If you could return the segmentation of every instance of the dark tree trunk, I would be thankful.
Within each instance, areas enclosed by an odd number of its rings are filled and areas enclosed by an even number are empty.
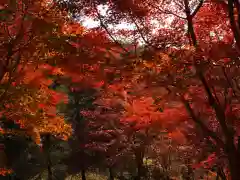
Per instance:
[[[50,134],[46,134],[44,137],[44,140],[43,147],[46,159],[47,166],[48,176],[48,180],[53,180],[52,164],[50,154],[49,150],[50,152]]]
[[[80,154],[79,154],[81,158],[81,165],[80,163],[81,170],[81,174],[82,180],[86,180],[86,165],[85,163],[86,159],[85,155],[86,157],[86,155],[83,149],[81,149],[80,152]]]
[[[227,141],[224,149],[228,159],[229,170],[230,172],[231,180],[239,180],[240,161],[240,157],[239,146],[240,139],[238,136],[238,141],[237,148],[234,143],[233,136],[232,137],[232,138],[227,139]]]
[[[220,174],[219,176],[219,172],[217,172],[216,180],[219,180]]]
[[[231,176],[231,180],[239,180],[240,164],[240,160],[239,155],[235,153],[232,153],[228,155],[229,167]]]
[[[222,167],[218,167],[217,171],[217,175],[216,180],[221,180],[219,179],[223,180],[227,180],[226,176],[225,175],[224,171]]]
[[[109,180],[114,180],[114,175],[112,167],[107,168],[109,169]]]
[[[187,166],[188,170],[188,179],[190,180],[194,180],[194,173],[191,166],[189,165]]]
[[[135,150],[135,154],[137,169],[137,175],[135,179],[137,180],[141,180],[141,177],[145,176],[144,175],[144,168],[143,163],[144,153],[144,149],[140,148],[139,148]]]
[[[143,167],[141,162],[138,162],[137,169],[137,180],[140,180],[143,174]],[[140,160],[139,159],[139,161],[140,161]]]
[[[234,13],[234,1],[236,2],[236,5],[239,5],[237,1],[236,0],[228,0],[228,10],[229,18],[231,26],[232,31],[237,45],[239,49],[240,47],[240,30],[238,26],[236,20],[235,22]],[[236,9],[239,10],[239,9],[240,8]],[[240,16],[238,13],[239,16],[238,17]],[[238,21],[239,23],[239,20]]]
[[[85,168],[82,168],[81,173],[82,180],[86,180],[86,173]]]
[[[53,175],[52,170],[52,165],[50,160],[49,159],[47,170],[48,168],[48,180],[53,180],[53,177],[52,179]]]
[[[191,164],[191,160],[188,158],[185,160],[186,168],[184,168],[182,174],[182,178],[185,180],[194,180],[195,179],[194,174],[194,172],[190,164]]]

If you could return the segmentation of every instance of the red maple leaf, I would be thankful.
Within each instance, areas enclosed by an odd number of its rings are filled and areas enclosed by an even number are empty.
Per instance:
[[[39,109],[40,107],[41,109],[46,107],[46,105],[41,103],[41,104],[38,105]]]

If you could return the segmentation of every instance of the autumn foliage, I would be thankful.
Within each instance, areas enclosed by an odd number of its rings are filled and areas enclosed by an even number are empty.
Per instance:
[[[92,0],[53,1],[37,0],[0,0],[0,89],[1,141],[5,143],[6,148],[2,149],[0,155],[6,159],[20,163],[20,160],[9,157],[9,139],[13,142],[17,136],[23,152],[27,152],[27,147],[32,143],[39,149],[38,160],[44,159],[42,170],[47,169],[48,180],[53,180],[55,171],[51,150],[54,143],[59,141],[66,144],[71,150],[68,157],[59,163],[68,165],[68,173],[81,172],[82,179],[86,180],[86,171],[108,169],[109,179],[123,178],[125,171],[137,180],[149,178],[160,179],[181,178],[191,180],[212,176],[221,179],[238,180],[238,167],[240,167],[239,79],[240,27],[240,5],[238,0],[219,1],[207,0],[155,1],[151,0]],[[20,166],[10,165],[5,160],[1,164],[1,175],[14,174]],[[99,22],[96,28],[85,27],[82,22],[89,18]],[[128,24],[130,28],[117,28],[123,24]],[[23,139],[30,139],[26,146]],[[26,156],[34,156],[35,151]],[[5,124],[14,124],[14,128]],[[59,154],[67,154],[65,150]]]

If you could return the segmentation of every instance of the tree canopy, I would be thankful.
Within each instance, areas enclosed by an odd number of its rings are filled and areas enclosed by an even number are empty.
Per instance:
[[[142,179],[180,179],[192,180],[197,179],[238,180],[240,163],[240,127],[239,119],[240,73],[239,68],[240,46],[240,4],[238,0],[98,0],[51,0],[0,0],[0,123],[0,162],[2,178],[28,179],[41,178],[50,180],[70,178],[80,173],[82,180],[90,179],[95,173],[95,179],[106,176],[111,180]],[[89,28],[82,22],[90,19],[98,23],[97,27]]]

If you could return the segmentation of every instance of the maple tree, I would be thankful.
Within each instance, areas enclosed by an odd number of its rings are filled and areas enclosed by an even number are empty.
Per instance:
[[[237,123],[237,95],[234,95],[237,90],[235,80],[239,74],[233,69],[238,68],[238,63],[239,29],[238,25],[239,19],[239,2],[235,1],[222,2],[208,1],[190,1],[186,0],[181,2],[173,1],[173,4],[169,2],[157,2],[147,1],[148,6],[144,9],[146,13],[139,17],[131,6],[138,8],[142,3],[140,2],[124,7],[118,5],[119,1],[109,3],[110,13],[103,19],[98,13],[94,14],[99,18],[102,27],[110,34],[105,23],[111,20],[117,16],[117,20],[122,20],[123,18],[129,22],[134,22],[140,36],[149,48],[153,48],[153,53],[160,52],[168,55],[160,55],[160,61],[165,63],[160,64],[156,62],[156,58],[149,58],[154,62],[148,63],[144,64],[153,71],[150,75],[149,84],[153,83],[167,88],[171,96],[168,95],[168,102],[171,97],[178,98],[179,103],[182,101],[191,118],[203,131],[206,137],[216,145],[218,150],[223,150],[229,161],[229,167],[232,175],[232,179],[237,179],[237,172],[234,168],[238,167],[237,162],[238,153],[236,139],[238,135],[237,124],[229,124],[229,121]],[[174,17],[169,29],[159,28],[157,35],[152,34],[149,29],[155,29],[148,20],[152,17],[158,20],[166,19],[169,15]],[[96,4],[103,3],[108,3],[108,1],[94,1],[93,6],[87,7],[96,11]],[[80,10],[77,5],[69,10]],[[187,33],[184,28],[185,24],[187,27]],[[111,36],[110,36],[115,43],[117,41]],[[221,12],[221,18],[219,18],[219,12]],[[235,107],[235,112],[231,107]],[[199,117],[206,119],[203,121]],[[141,22],[141,28],[138,23]],[[191,100],[191,103],[185,99]],[[201,105],[204,108],[200,109]],[[160,39],[155,37],[161,37]]]
[[[38,95],[41,99],[41,93],[46,93],[47,87],[51,82],[51,80],[47,80],[44,76],[43,71],[45,67],[44,65],[36,68],[38,64],[45,62],[39,60],[45,56],[45,52],[41,50],[39,55],[37,51],[35,56],[31,56],[31,51],[35,51],[34,47],[35,48],[40,49],[44,44],[44,39],[47,34],[43,32],[48,30],[44,24],[42,29],[35,27],[42,20],[38,17],[42,12],[44,7],[40,3],[42,2],[34,2],[36,4],[31,4],[32,2],[16,2],[15,7],[11,7],[10,4],[6,4],[7,9],[2,9],[5,11],[11,11],[20,14],[14,18],[18,18],[15,20],[20,22],[19,23],[6,21],[1,22],[6,28],[4,32],[1,37],[5,38],[5,41],[3,38],[2,48],[2,52],[4,53],[8,52],[8,54],[3,54],[2,63],[7,63],[2,66],[3,69],[1,77],[3,89],[2,96],[6,101],[2,103],[7,108],[12,108],[8,98],[10,95],[12,100],[18,100],[18,96],[14,97],[15,93],[11,97],[11,91],[19,91],[19,93],[29,89],[29,93],[34,90],[40,94],[32,97],[30,94],[25,93],[25,97],[23,96],[19,97],[20,98],[22,97],[22,101],[19,105],[19,110],[23,106],[28,104],[27,100],[28,101],[32,100],[26,98],[36,98]],[[9,119],[11,115],[19,116],[17,111],[16,114],[11,114],[11,110],[7,110],[9,114]],[[20,114],[19,117],[12,117],[16,121],[21,121]],[[25,107],[25,111],[29,111],[26,105]],[[46,100],[38,100],[43,102],[47,100],[47,97]],[[40,89],[41,84],[44,89]],[[13,31],[14,29],[18,30],[17,32]],[[47,21],[43,22],[47,25]],[[41,36],[40,32],[45,36]],[[38,104],[37,100],[34,104]],[[49,13],[48,16],[52,16]],[[10,51],[6,51],[7,48]],[[9,30],[12,28],[12,31]],[[31,18],[33,19],[31,22]]]
[[[1,116],[5,118],[9,121],[13,121],[20,126],[20,129],[3,129],[2,133],[5,137],[12,136],[30,136],[39,146],[41,143],[41,135],[48,133],[55,135],[61,138],[66,139],[71,135],[71,127],[65,123],[63,117],[57,115],[56,106],[61,99],[65,97],[65,101],[67,100],[65,95],[49,89],[48,87],[53,82],[46,77],[51,71],[51,74],[56,73],[50,65],[46,66],[47,58],[53,56],[49,53],[51,43],[48,39],[53,36],[57,37],[61,31],[58,27],[67,19],[62,16],[61,12],[51,8],[43,1],[1,1],[1,30],[1,78]],[[50,66],[50,70],[47,74],[45,70]],[[45,48],[48,44],[48,50]]]
[[[227,171],[232,180],[238,180],[239,152],[239,124],[238,120],[239,108],[239,79],[240,15],[239,2],[235,0],[220,1],[208,0],[157,1],[129,0],[110,1],[106,0],[38,1],[25,0],[19,1],[1,1],[0,7],[1,39],[0,51],[1,59],[0,69],[1,91],[0,97],[1,103],[0,112],[3,119],[16,123],[19,128],[9,128],[2,126],[2,136],[21,135],[31,137],[34,142],[42,147],[47,164],[48,179],[54,179],[53,164],[50,155],[51,137],[55,136],[68,142],[73,151],[81,153],[72,153],[70,159],[83,159],[78,164],[82,175],[82,179],[86,179],[85,172],[90,165],[100,166],[103,164],[108,170],[110,180],[123,171],[125,157],[134,165],[128,167],[128,171],[139,180],[149,175],[151,171],[143,161],[148,157],[153,158],[155,169],[159,162],[166,179],[180,174],[170,170],[176,161],[185,165],[187,169],[182,175],[186,179],[193,179],[199,169],[215,170],[217,178],[227,179]],[[78,21],[82,18],[88,17],[98,20],[100,26],[89,30]],[[130,24],[135,28],[119,30],[114,28],[121,22]],[[173,140],[171,145],[157,138],[162,137]],[[104,15],[99,9],[100,5],[108,7]],[[169,157],[175,157],[179,160],[168,161]],[[92,159],[99,156],[99,164]],[[169,152],[172,145],[176,150]],[[64,107],[64,113],[60,111]]]

